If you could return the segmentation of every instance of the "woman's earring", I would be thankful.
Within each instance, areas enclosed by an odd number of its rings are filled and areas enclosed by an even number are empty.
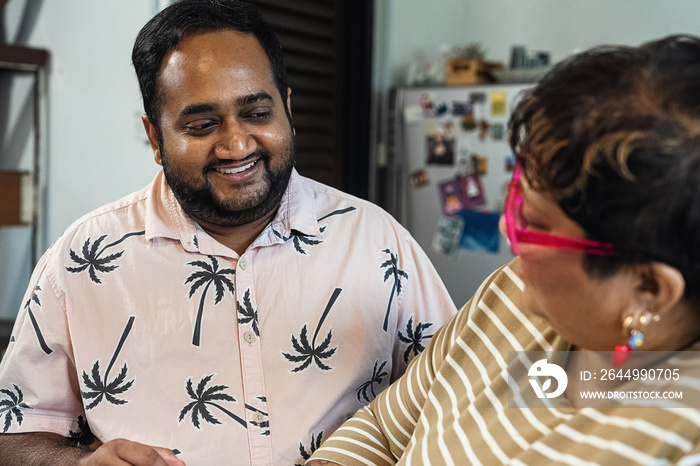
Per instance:
[[[613,365],[616,367],[623,365],[629,359],[631,351],[641,348],[644,343],[644,331],[646,327],[651,321],[655,322],[659,320],[659,315],[648,311],[640,317],[638,323],[633,327],[634,318],[630,315],[626,316],[622,324],[622,331],[624,336],[629,338],[626,344],[616,345],[613,356]]]

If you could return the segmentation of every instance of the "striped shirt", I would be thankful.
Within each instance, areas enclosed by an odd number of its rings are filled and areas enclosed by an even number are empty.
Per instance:
[[[544,321],[521,310],[520,299],[524,286],[516,274],[517,260],[495,272],[483,283],[475,295],[451,322],[438,331],[425,351],[410,364],[406,374],[348,421],[315,452],[311,459],[326,460],[346,465],[486,465],[503,464],[524,465],[561,464],[580,465],[673,464],[700,465],[700,411],[694,408],[630,407],[620,406],[609,408],[573,408],[567,401],[544,408],[509,407],[509,351],[567,351],[570,347]],[[695,358],[695,350],[681,353]]]

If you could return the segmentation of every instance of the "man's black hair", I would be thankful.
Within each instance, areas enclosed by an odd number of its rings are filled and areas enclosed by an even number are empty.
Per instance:
[[[264,20],[259,10],[253,5],[237,0],[181,0],[163,10],[154,17],[142,28],[137,37],[132,52],[132,60],[139,84],[146,114],[156,130],[158,141],[162,144],[162,133],[160,127],[160,91],[159,76],[163,59],[167,53],[189,35],[226,30],[233,30],[254,35],[264,50],[269,60],[275,82],[289,118],[291,113],[286,104],[288,84],[282,48],[274,32]]]

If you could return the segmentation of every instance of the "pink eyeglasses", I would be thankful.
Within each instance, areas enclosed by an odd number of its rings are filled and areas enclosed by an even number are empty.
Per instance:
[[[614,255],[618,252],[613,244],[600,242],[581,238],[566,237],[528,230],[528,225],[522,214],[522,199],[520,188],[521,169],[519,163],[515,168],[506,201],[504,215],[505,219],[507,236],[510,242],[511,250],[514,255],[520,254],[520,244],[531,244],[566,250],[581,251],[588,254],[601,255]]]

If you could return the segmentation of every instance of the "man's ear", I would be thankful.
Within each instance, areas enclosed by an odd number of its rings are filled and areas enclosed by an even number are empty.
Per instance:
[[[156,162],[160,165],[162,165],[162,161],[160,148],[158,142],[157,133],[154,125],[150,121],[150,120],[146,114],[143,114],[141,118],[149,141],[151,146],[154,153],[154,158]]]
[[[291,96],[292,92],[291,88],[288,87],[288,93],[286,101],[287,114],[291,125],[292,125],[293,134],[296,135],[296,131],[294,126],[293,124],[293,120],[291,110]]]
[[[639,266],[640,285],[638,290],[643,298],[652,306],[651,308],[660,315],[672,309],[682,300],[685,289],[685,281],[680,271],[672,266],[659,262],[655,262]]]

